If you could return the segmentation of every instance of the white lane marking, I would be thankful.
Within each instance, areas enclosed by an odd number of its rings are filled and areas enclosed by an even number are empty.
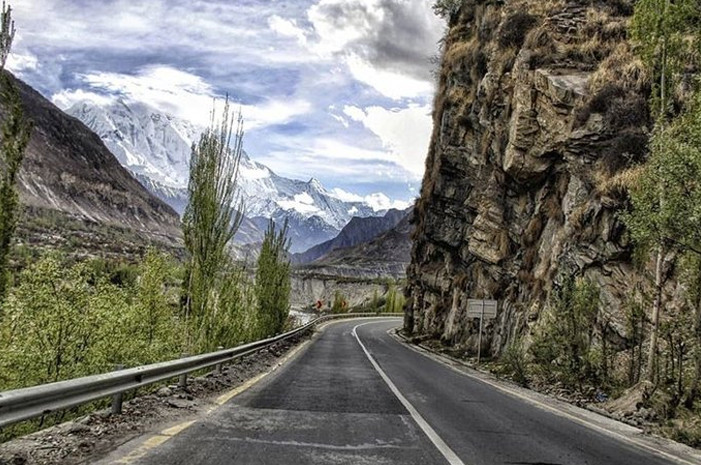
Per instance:
[[[462,370],[451,364],[456,362],[443,359],[441,355],[435,354],[422,347],[417,347],[406,342],[402,343],[390,335],[400,345],[444,366],[449,369],[470,379],[493,387],[505,394],[523,401],[528,404],[569,420],[617,440],[678,464],[685,465],[699,465],[699,462],[693,462],[668,452],[661,450],[654,443],[648,444],[646,440],[654,441],[654,437],[644,437],[638,438],[625,435],[568,412],[563,409],[574,405],[567,404],[562,408],[549,405],[538,399],[519,392],[509,387]],[[638,430],[638,434],[642,434],[641,430],[630,426],[631,429]],[[596,412],[585,411],[584,413],[594,414]],[[690,453],[697,455],[695,450],[691,450]],[[627,428],[630,425],[624,424]]]
[[[399,390],[377,363],[360,339],[357,333],[357,328],[368,324],[376,323],[378,322],[369,322],[357,325],[353,328],[352,333],[369,360],[393,393],[407,410],[414,420],[440,452],[446,459],[450,465],[465,465],[464,463],[427,422],[414,407],[402,394]]]

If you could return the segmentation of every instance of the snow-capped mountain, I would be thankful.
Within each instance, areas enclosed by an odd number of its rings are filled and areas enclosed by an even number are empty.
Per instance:
[[[187,184],[191,146],[200,136],[202,129],[140,103],[120,101],[105,106],[86,101],[75,104],[66,112],[79,119],[98,134],[123,165],[132,171],[140,182],[152,192],[182,214],[187,202]],[[355,216],[363,217],[383,215],[385,210],[378,211],[364,201],[344,201],[333,191],[329,191],[315,178],[305,181],[279,176],[266,166],[251,159],[248,154],[243,153],[240,166],[239,187],[247,218],[263,229],[270,217],[278,224],[288,219],[293,252],[299,252],[332,238]],[[244,237],[255,237],[254,231],[249,231]]]

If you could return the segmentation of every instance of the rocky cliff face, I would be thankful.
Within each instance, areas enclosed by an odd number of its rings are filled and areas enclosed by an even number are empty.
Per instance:
[[[620,308],[633,272],[625,230],[616,213],[626,204],[621,183],[627,168],[645,156],[646,139],[644,129],[650,120],[646,108],[647,78],[626,43],[627,16],[633,11],[629,1],[517,1],[495,2],[468,0],[451,20],[445,43],[434,113],[434,129],[421,196],[417,203],[412,263],[409,267],[405,327],[410,333],[443,339],[446,343],[476,348],[477,322],[466,317],[467,298],[495,298],[500,300],[498,318],[488,324],[483,350],[496,354],[537,320],[549,296],[564,274],[584,275],[601,287],[604,312],[609,312],[616,331],[623,333]]]

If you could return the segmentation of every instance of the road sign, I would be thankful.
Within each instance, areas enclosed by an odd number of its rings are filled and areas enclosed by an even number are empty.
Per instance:
[[[496,318],[497,312],[497,300],[468,299],[468,317],[480,319],[477,361],[478,366],[481,359],[481,351],[483,327],[483,323],[484,319],[492,319]]]
[[[473,318],[480,318],[491,319],[496,318],[497,312],[497,300],[468,299],[468,317]]]

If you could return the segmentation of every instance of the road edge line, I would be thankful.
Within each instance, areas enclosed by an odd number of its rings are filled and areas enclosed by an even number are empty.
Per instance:
[[[358,324],[353,328],[352,333],[355,338],[374,368],[380,375],[383,380],[388,386],[392,392],[407,410],[411,416],[424,433],[448,462],[451,465],[466,465],[420,414],[416,409],[403,395],[396,386],[382,369],[367,349],[360,339],[357,333],[357,328],[369,324],[378,322],[366,322],[368,323]]]
[[[412,344],[405,340],[399,340],[403,336],[393,335],[388,331],[389,336],[401,345],[458,373],[493,387],[507,395],[517,398],[538,408],[568,419],[588,428],[637,448],[682,465],[698,465],[697,461],[689,461],[697,458],[692,456],[688,459],[660,449],[658,445],[649,444],[645,439],[658,439],[663,441],[667,439],[644,435],[640,429],[599,414],[591,410],[581,409],[588,414],[599,415],[608,420],[617,422],[629,428],[637,430],[640,437],[630,437],[575,415],[555,406],[549,405],[534,397],[528,396],[520,392],[516,389],[458,368],[453,364],[459,364],[468,370],[475,370],[445,355],[431,351],[423,347]],[[564,404],[571,408],[581,408],[568,403]],[[684,447],[690,447],[676,442],[674,443]],[[536,394],[541,394],[536,391],[530,391]],[[556,399],[552,399],[557,402],[563,402]]]

